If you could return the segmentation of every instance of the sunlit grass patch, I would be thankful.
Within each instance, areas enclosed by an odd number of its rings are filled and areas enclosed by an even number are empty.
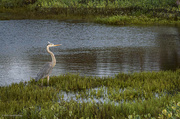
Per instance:
[[[145,15],[137,16],[121,15],[117,15],[115,16],[101,17],[97,17],[95,21],[98,23],[108,24],[113,25],[180,25],[180,20],[179,16],[175,21],[175,18],[168,18],[170,19],[165,18],[153,17],[149,17]]]
[[[162,110],[162,113],[159,114],[159,118],[161,119],[168,118],[172,119],[170,118],[174,119],[172,118],[180,118],[180,102],[171,101],[169,105],[167,105],[165,109]]]

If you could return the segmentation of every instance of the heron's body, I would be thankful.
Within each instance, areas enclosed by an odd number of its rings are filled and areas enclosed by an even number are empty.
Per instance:
[[[44,78],[48,76],[48,74],[50,74],[53,68],[52,66],[52,62],[46,62],[48,63],[44,64],[45,65],[41,68],[39,74],[38,72],[36,79],[35,77],[35,81],[37,81]],[[47,67],[48,67],[48,68],[47,69]],[[42,74],[42,72],[43,72],[43,73]]]
[[[49,76],[52,71],[53,68],[56,64],[56,59],[54,55],[49,49],[49,47],[52,47],[61,45],[62,44],[55,45],[49,42],[48,43],[47,48],[47,52],[51,55],[52,61],[53,62],[48,62],[42,67],[37,75],[37,78],[36,76],[35,81],[37,81],[41,79],[42,79],[42,85],[43,83],[43,78],[47,77],[47,81],[49,86]]]

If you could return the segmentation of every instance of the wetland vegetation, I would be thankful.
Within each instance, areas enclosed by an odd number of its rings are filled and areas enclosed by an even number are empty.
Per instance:
[[[102,118],[100,119],[109,118],[107,119],[120,118],[136,119],[139,118],[158,118],[158,117],[162,119],[167,118],[180,118],[180,69],[175,71],[144,72],[136,73],[131,73],[127,74],[121,73],[118,74],[113,77],[101,77],[81,76],[77,74],[66,74],[58,76],[52,76],[50,81],[50,85],[48,88],[44,78],[44,87],[41,87],[41,81],[35,82],[33,78],[28,82],[14,83],[8,86],[0,87],[0,111],[1,119],[8,115],[21,115],[25,118],[60,118],[87,119]]]
[[[164,0],[1,0],[0,3],[1,8],[0,11],[0,19],[57,19],[61,20],[74,19],[86,20],[94,22],[101,23],[117,25],[142,24],[146,24],[171,25],[180,25],[180,14],[178,4],[178,0]]]
[[[131,119],[148,118],[158,118],[162,119],[171,118],[171,119],[180,118],[180,69],[173,71],[145,72],[124,74],[126,73],[120,73],[112,77],[103,77],[81,76],[77,74],[65,74],[58,76],[52,76],[50,79],[50,86],[47,86],[45,78],[44,81],[44,87],[41,86],[41,80],[36,83],[33,78],[27,82],[13,83],[10,85],[0,87],[0,118],[10,118],[13,114],[15,119],[21,116],[26,119],[47,118],[90,119],[99,118],[103,119],[108,118],[108,119],[125,118]],[[180,25],[180,21],[179,8],[176,4],[176,0],[60,0],[0,0],[0,18],[5,20],[10,19],[57,19],[61,20],[72,19],[89,20],[93,22],[117,25],[142,24]]]

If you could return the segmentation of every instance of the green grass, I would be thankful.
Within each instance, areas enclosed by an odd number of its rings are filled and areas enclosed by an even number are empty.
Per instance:
[[[104,17],[97,17],[95,21],[95,22],[103,24],[118,25],[173,25],[180,26],[180,17],[178,17],[175,21],[175,17],[173,15],[168,18],[169,19],[165,18],[153,17],[152,18],[144,15],[138,16],[134,16],[120,15],[116,15],[118,16]]]
[[[0,19],[4,20],[11,19],[59,19],[57,20],[75,19],[86,20],[98,23],[102,23],[114,25],[132,25],[130,24],[137,25],[141,24],[150,25],[180,25],[180,16],[179,14],[180,8],[176,6],[175,0],[60,0],[5,0],[0,0]]]
[[[1,5],[5,7],[19,7],[27,5],[27,6],[32,7],[50,8],[58,8],[73,7],[80,8],[84,7],[97,8],[102,8],[107,7],[112,8],[129,7],[136,7],[151,8],[170,7],[175,5],[175,0],[60,0],[62,1],[58,0],[1,0]]]
[[[52,76],[50,79],[50,87],[45,86],[47,85],[46,79],[44,79],[44,87],[40,86],[42,81],[35,82],[33,78],[28,82],[18,84],[14,83],[8,86],[0,87],[0,116],[3,117],[3,115],[21,115],[25,118],[71,118],[75,119],[84,118],[100,118],[104,119],[109,118],[131,118],[142,117],[140,118],[152,117],[159,118],[157,117],[165,118],[169,116],[178,118],[180,97],[180,70],[174,71],[146,72],[129,74],[125,74],[121,73],[113,77],[107,77],[99,78],[101,77],[82,76],[75,74],[66,74],[58,76]],[[164,110],[168,111],[166,114]]]

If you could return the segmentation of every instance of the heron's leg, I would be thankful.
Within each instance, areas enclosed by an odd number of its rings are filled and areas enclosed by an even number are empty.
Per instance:
[[[47,84],[49,87],[49,74],[47,77]]]
[[[42,79],[42,87],[43,85],[43,77]]]

